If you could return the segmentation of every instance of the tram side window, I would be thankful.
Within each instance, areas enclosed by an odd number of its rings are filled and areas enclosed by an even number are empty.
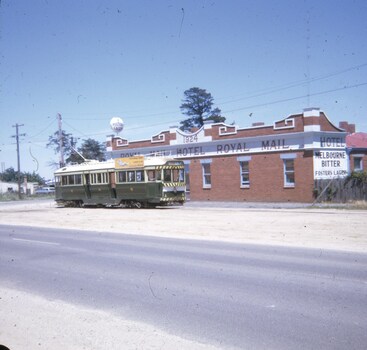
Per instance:
[[[148,170],[147,173],[148,181],[151,182],[155,181],[156,179],[156,171],[154,170]]]
[[[126,171],[119,171],[118,174],[118,182],[122,183],[123,182],[127,182],[126,173]]]
[[[76,174],[75,177],[75,184],[82,184],[82,175],[80,174]]]
[[[82,175],[80,174],[77,174],[73,175],[68,175],[62,176],[62,185],[75,185],[82,184]]]
[[[135,182],[135,171],[128,171],[127,174],[128,182]]]
[[[62,181],[61,182],[63,186],[67,185],[68,184],[67,177],[66,175],[65,175],[61,177]]]
[[[144,171],[140,170],[142,171],[136,171],[136,181],[139,182],[144,182]]]
[[[68,184],[70,185],[74,185],[74,175],[68,175]]]
[[[97,184],[108,183],[108,178],[107,173],[93,173],[95,174],[91,174],[91,179],[92,184]]]

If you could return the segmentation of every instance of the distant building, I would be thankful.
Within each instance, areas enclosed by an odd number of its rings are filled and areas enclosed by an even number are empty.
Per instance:
[[[313,202],[314,180],[346,177],[350,171],[350,159],[353,163],[352,169],[356,169],[358,161],[362,153],[362,169],[366,167],[366,154],[354,147],[347,148],[346,139],[349,133],[355,131],[355,127],[346,123],[348,130],[334,125],[323,112],[316,108],[307,108],[302,113],[291,115],[270,125],[256,123],[249,127],[242,127],[220,123],[207,123],[201,128],[190,133],[183,132],[176,127],[172,127],[153,136],[147,140],[130,141],[118,136],[110,136],[107,140],[107,156],[114,158],[138,155],[163,155],[175,157],[185,161],[189,193],[191,200],[216,201]]]
[[[0,182],[0,194],[10,193],[14,192],[18,192],[18,183],[10,182]],[[29,195],[33,195],[35,193],[35,189],[40,185],[38,183],[30,182],[22,182],[20,188],[21,193]]]
[[[350,171],[367,171],[367,133],[359,132],[356,133],[355,130],[351,130],[352,132],[346,137],[347,151],[350,161]]]

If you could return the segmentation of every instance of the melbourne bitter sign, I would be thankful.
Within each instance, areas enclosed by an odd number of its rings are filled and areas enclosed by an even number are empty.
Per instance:
[[[340,137],[320,137],[320,149],[314,151],[314,179],[331,179],[335,178],[344,177],[348,175],[348,157],[346,152],[344,138]]]

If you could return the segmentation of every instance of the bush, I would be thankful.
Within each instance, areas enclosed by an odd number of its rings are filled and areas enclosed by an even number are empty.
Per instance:
[[[352,187],[361,187],[366,184],[367,184],[367,171],[363,171],[365,172],[352,172],[345,180],[345,185],[349,184],[350,183]]]

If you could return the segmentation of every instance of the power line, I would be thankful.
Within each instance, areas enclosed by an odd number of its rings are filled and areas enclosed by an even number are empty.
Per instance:
[[[34,138],[45,132],[51,125],[55,123],[55,120],[52,120],[43,130],[34,135],[27,137],[30,139]]]
[[[284,84],[277,87],[259,90],[259,92],[251,94],[248,96],[236,99],[230,100],[220,103],[221,105],[236,102],[266,95],[285,90],[295,87],[322,80],[345,73],[349,71],[355,70],[367,66],[367,63],[365,63],[360,65],[352,67],[331,73],[325,75],[317,76],[311,79],[305,79],[301,80],[291,83]]]
[[[298,99],[301,99],[309,96],[313,96],[325,94],[337,91],[339,91],[352,88],[356,88],[365,85],[367,85],[367,81],[363,83],[357,84],[334,89],[330,90],[323,91],[310,94],[283,99],[273,101],[265,103],[251,105],[239,108],[225,111],[222,112],[224,113],[228,113],[243,110],[249,109],[266,106],[279,103],[286,102]]]
[[[235,98],[229,97],[231,96],[215,98],[216,105],[223,105],[246,100],[253,98],[264,96],[272,94],[289,89],[307,84],[310,84],[322,80],[328,79],[332,77],[352,71],[367,67],[367,63],[362,63],[362,64],[350,67],[336,71],[323,75],[319,75],[312,78],[307,77],[307,78],[273,87],[258,90],[254,92],[250,93],[246,96]],[[178,109],[171,111],[143,114],[132,116],[130,117],[135,119],[140,118],[154,117],[158,116],[169,115],[179,112]],[[118,112],[100,112],[82,113],[78,114],[87,115],[115,115],[113,114],[121,115],[132,114],[136,112],[123,111]],[[107,118],[75,118],[65,117],[62,119],[71,120],[103,120]],[[303,97],[308,97],[314,95],[309,93]],[[240,94],[236,96],[242,96]],[[69,115],[66,112],[65,115]],[[130,118],[129,116],[124,118]],[[224,102],[219,102],[222,100]]]

